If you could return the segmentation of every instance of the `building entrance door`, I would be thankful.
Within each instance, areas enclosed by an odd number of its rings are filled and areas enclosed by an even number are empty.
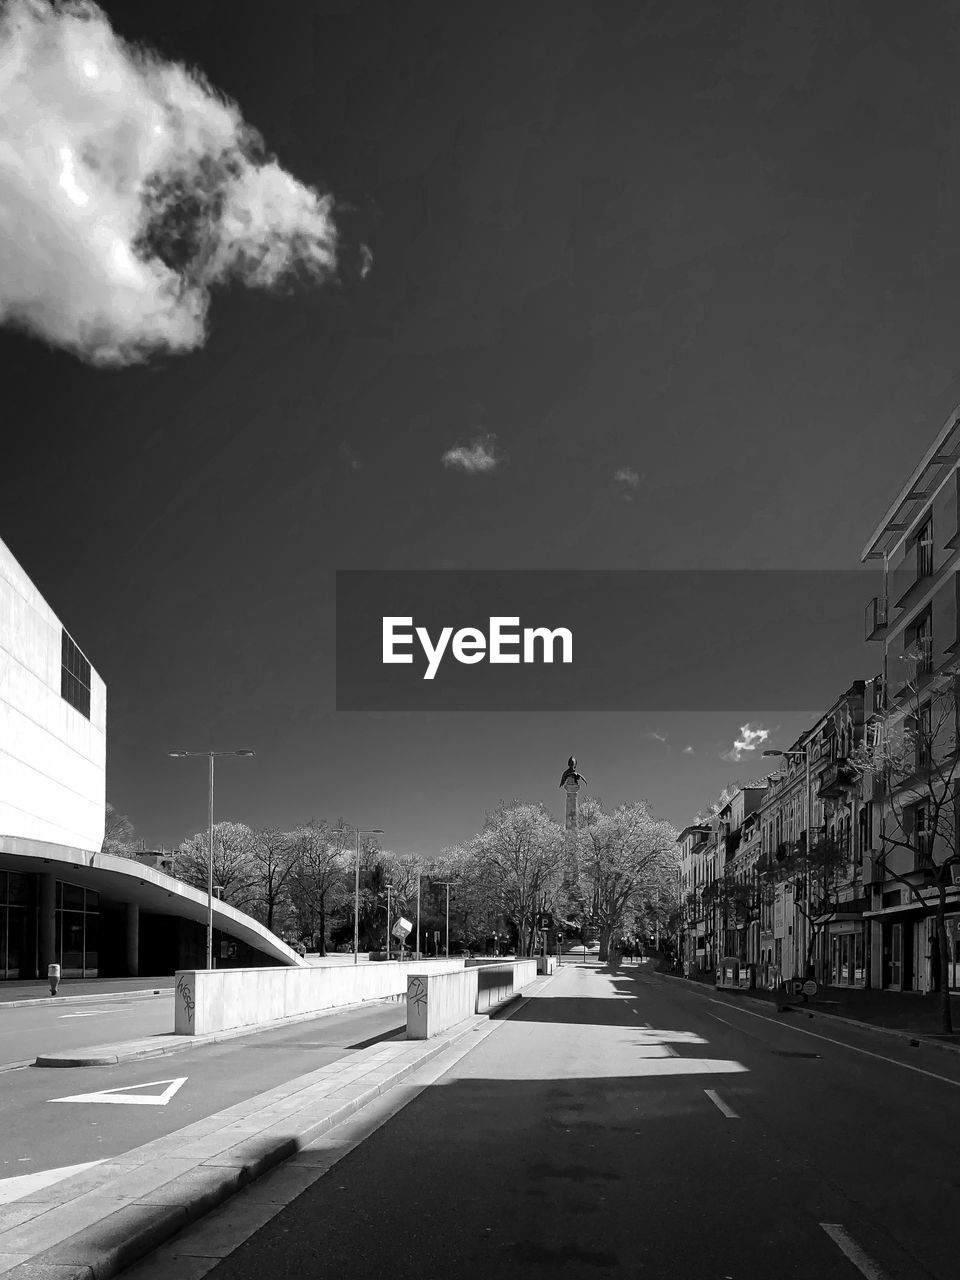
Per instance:
[[[891,926],[891,946],[888,984],[891,988],[900,989],[902,984],[903,966],[903,926],[900,922]]]

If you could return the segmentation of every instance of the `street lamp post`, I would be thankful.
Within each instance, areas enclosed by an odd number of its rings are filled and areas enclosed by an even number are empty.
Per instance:
[[[251,750],[230,750],[228,751],[172,751],[168,753],[171,758],[207,757],[209,761],[208,816],[207,915],[206,956],[206,970],[212,970],[213,936],[213,842],[214,812],[214,758],[226,756],[253,757],[256,753]]]
[[[391,960],[390,924],[391,918],[391,900],[392,884],[386,884],[387,900],[386,942],[387,960]]]
[[[358,965],[359,935],[359,892],[360,870],[360,839],[362,834],[383,835],[383,831],[379,829],[358,829],[356,833],[356,841],[354,923],[353,955],[354,965]]]
[[[420,935],[421,923],[421,886],[422,872],[418,867],[417,891],[416,914],[416,938],[415,957],[418,961],[420,957],[421,933]]]

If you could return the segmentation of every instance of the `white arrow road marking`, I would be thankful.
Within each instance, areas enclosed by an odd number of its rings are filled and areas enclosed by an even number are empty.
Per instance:
[[[58,1182],[96,1166],[103,1161],[93,1161],[84,1163],[0,1179],[0,1205],[8,1204]]]
[[[841,1224],[819,1223],[821,1227],[834,1242],[845,1256],[852,1262],[867,1280],[887,1280],[886,1274],[882,1271],[847,1232]]]
[[[123,1086],[119,1088],[70,1096],[49,1100],[53,1102],[84,1102],[164,1106],[169,1102],[186,1081],[187,1077],[148,1082],[143,1084]],[[131,1091],[155,1087],[162,1085],[168,1086],[163,1093],[152,1095],[135,1094]]]

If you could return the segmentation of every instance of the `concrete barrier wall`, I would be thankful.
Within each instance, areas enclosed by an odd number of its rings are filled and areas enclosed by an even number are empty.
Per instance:
[[[470,968],[459,973],[413,976],[408,980],[407,997],[407,1039],[428,1039],[471,1016],[477,1010],[478,982],[478,969]]]
[[[407,991],[407,1039],[428,1039],[476,1013],[487,1012],[510,999],[537,977],[537,961],[533,959],[509,963],[472,967],[459,974],[434,973],[411,978]]]
[[[175,1034],[195,1035],[247,1026],[253,1027],[272,1021],[405,994],[409,978],[416,975],[463,972],[463,958],[339,966],[311,966],[303,968],[243,968],[206,971],[186,970],[177,972],[175,987]]]
[[[557,957],[548,955],[538,957],[537,962],[537,973],[549,975],[554,973],[558,965]]]

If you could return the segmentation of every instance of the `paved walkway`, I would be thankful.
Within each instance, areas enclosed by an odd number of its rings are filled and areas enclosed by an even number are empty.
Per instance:
[[[48,1000],[82,996],[93,998],[133,993],[141,991],[172,990],[175,983],[174,975],[157,977],[149,976],[139,978],[61,979],[56,997],[51,997],[48,979],[17,979],[0,982],[0,1006],[28,1001],[44,999]]]

